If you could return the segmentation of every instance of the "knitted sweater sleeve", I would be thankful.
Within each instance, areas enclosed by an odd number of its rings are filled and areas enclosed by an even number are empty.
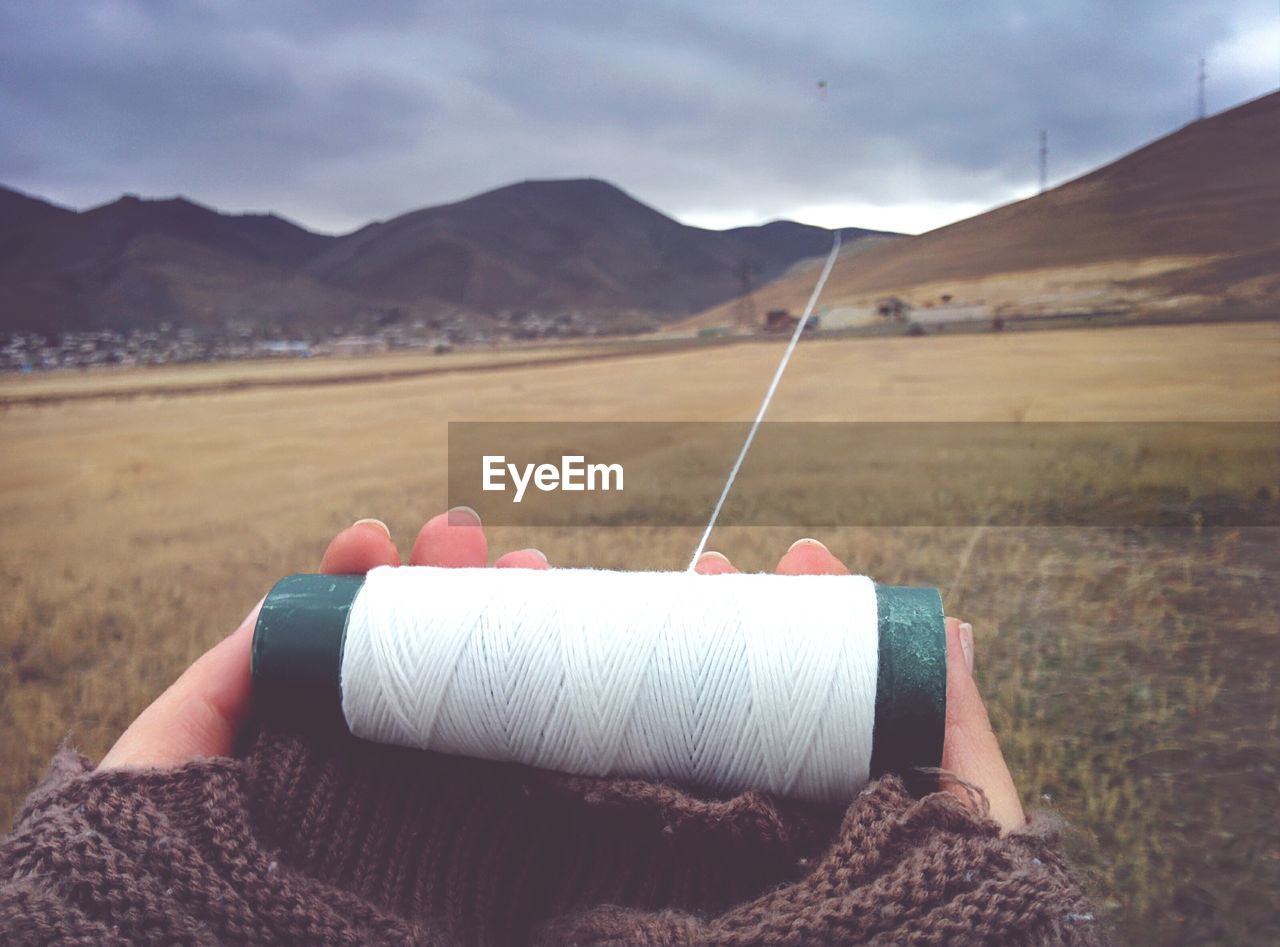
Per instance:
[[[894,777],[873,785],[849,808],[829,849],[811,864],[802,859],[803,876],[721,913],[701,916],[682,912],[644,912],[608,907],[561,919],[543,931],[547,943],[603,944],[808,945],[843,944],[907,945],[1103,945],[1108,936],[1058,848],[1055,821],[1041,816],[1024,829],[1002,835],[998,824],[977,815],[951,794],[936,793],[916,801]]]
[[[1099,924],[1048,833],[1030,829],[1005,835],[950,794],[915,799],[891,776],[869,786],[846,812],[800,810],[756,793],[716,800],[647,782],[566,777],[515,767],[324,738],[309,742],[290,734],[263,733],[241,758],[202,760],[169,770],[97,772],[81,757],[64,749],[0,846],[0,944],[520,944],[1097,944],[1102,940]]]
[[[254,944],[299,943],[325,944],[444,943],[420,927],[386,915],[359,898],[284,868],[271,850],[257,845],[244,798],[243,766],[231,759],[207,760],[170,770],[95,772],[87,759],[65,748],[55,756],[48,775],[26,801],[11,833],[0,842],[0,944],[21,945]]]

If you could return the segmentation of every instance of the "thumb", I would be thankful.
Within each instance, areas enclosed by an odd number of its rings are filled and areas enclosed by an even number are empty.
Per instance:
[[[253,631],[261,605],[260,601],[234,632],[201,657],[130,725],[102,760],[99,768],[175,766],[197,758],[230,755],[238,729],[248,715],[251,695],[250,654]]]
[[[942,766],[960,779],[983,789],[990,804],[990,814],[1006,831],[1024,825],[1026,820],[1017,791],[1000,749],[972,674],[974,652],[971,627],[953,618],[946,618],[948,673],[946,719]],[[945,788],[965,799],[969,798],[963,787],[944,783]]]

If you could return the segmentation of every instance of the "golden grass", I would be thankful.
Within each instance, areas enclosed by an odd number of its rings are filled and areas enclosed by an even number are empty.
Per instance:
[[[95,755],[195,656],[229,629],[276,577],[314,567],[329,535],[360,516],[386,519],[404,550],[421,521],[444,505],[447,420],[742,420],[750,417],[781,347],[745,344],[660,355],[357,384],[256,389],[11,407],[0,413],[0,522],[0,817],[2,826],[62,738]],[[1275,529],[1145,530],[915,527],[833,529],[820,534],[856,568],[887,582],[941,585],[950,612],[975,622],[980,681],[1019,785],[1031,806],[1046,796],[1079,828],[1072,848],[1098,886],[1106,911],[1133,943],[1269,942],[1280,936],[1271,902],[1280,880],[1280,845],[1272,809],[1280,742],[1275,617],[1280,602]],[[1251,324],[814,342],[801,347],[771,417],[794,420],[1279,420],[1280,325]],[[493,530],[494,549],[537,544],[559,565],[680,568],[696,539],[696,528],[507,529]],[[790,529],[723,528],[714,542],[748,569],[768,569],[805,524]],[[267,369],[218,366],[223,378]]]

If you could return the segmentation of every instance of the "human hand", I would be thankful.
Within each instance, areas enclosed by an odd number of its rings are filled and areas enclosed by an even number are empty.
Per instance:
[[[251,702],[250,650],[260,602],[232,634],[201,657],[129,726],[99,764],[101,768],[174,766],[198,758],[231,754],[236,735],[249,714]],[[476,514],[467,508],[457,508],[428,520],[416,537],[409,564],[454,567],[486,566],[489,546]],[[382,565],[401,565],[401,559],[386,526],[377,520],[361,520],[334,536],[323,557],[319,571],[330,574],[360,574]],[[535,549],[508,552],[493,563],[497,567],[548,569],[546,557]]]
[[[104,757],[99,768],[175,766],[194,759],[231,754],[237,733],[249,714],[251,699],[250,650],[260,602],[232,634],[208,651],[135,720]],[[1020,802],[972,677],[973,648],[971,627],[949,617],[946,622],[948,657],[948,697],[942,768],[986,792],[993,817],[1006,829],[1025,823]],[[457,508],[428,521],[419,531],[408,564],[444,567],[482,567],[488,563],[488,543],[477,516],[468,508]],[[319,570],[329,574],[360,574],[382,565],[399,565],[402,561],[385,525],[375,520],[362,520],[339,533],[328,545]],[[849,569],[816,540],[799,540],[779,560],[776,571],[782,575],[847,574]],[[549,569],[546,557],[535,549],[511,551],[495,560],[495,568]],[[707,552],[698,561],[694,570],[706,576],[738,571],[722,553]]]
[[[1024,825],[1026,818],[1009,770],[1001,752],[973,677],[974,647],[971,625],[949,617],[946,621],[948,675],[945,733],[941,767],[959,780],[979,788],[985,793],[990,806],[990,815],[1005,831]],[[783,575],[801,575],[848,574],[848,568],[819,541],[803,538],[791,546],[778,562],[776,572]],[[697,573],[709,575],[737,572],[730,560],[718,552],[707,552],[700,557],[695,566]],[[943,788],[968,801],[969,795],[960,783],[943,779]]]

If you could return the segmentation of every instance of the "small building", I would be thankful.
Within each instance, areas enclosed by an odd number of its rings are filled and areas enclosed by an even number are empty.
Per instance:
[[[765,333],[781,333],[790,334],[794,331],[799,321],[799,317],[791,315],[787,309],[780,309],[767,311],[764,327]],[[816,315],[809,317],[804,328],[805,331],[812,331],[819,328],[820,318]]]
[[[765,331],[771,333],[790,333],[794,330],[799,320],[793,316],[785,308],[767,311],[764,327]]]

